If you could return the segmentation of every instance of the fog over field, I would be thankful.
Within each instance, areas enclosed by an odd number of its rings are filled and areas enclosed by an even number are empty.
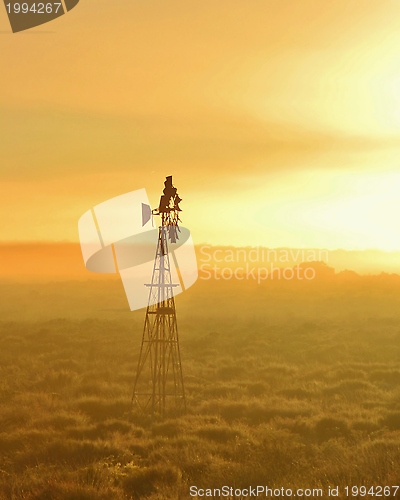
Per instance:
[[[319,263],[313,263],[317,272],[314,280],[267,280],[258,285],[254,280],[200,279],[191,289],[176,298],[176,302],[188,412],[151,421],[131,409],[132,390],[144,319],[144,310],[129,312],[122,286],[118,279],[14,283],[7,280],[0,285],[2,316],[0,324],[1,396],[0,417],[0,499],[190,499],[190,487],[218,489],[225,485],[240,488],[261,485],[277,488],[341,488],[354,485],[378,486],[395,485],[400,482],[400,327],[400,277],[395,275],[359,276],[354,273],[338,273]]]

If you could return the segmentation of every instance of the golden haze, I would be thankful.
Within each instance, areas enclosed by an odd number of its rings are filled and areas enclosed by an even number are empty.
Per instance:
[[[77,241],[77,221],[80,215],[95,204],[129,190],[146,187],[152,203],[156,204],[165,174],[173,174],[184,201],[183,222],[189,225],[197,243],[360,249],[371,248],[390,250],[400,249],[400,234],[393,223],[399,210],[398,137],[400,126],[400,73],[398,62],[400,4],[393,1],[341,1],[327,4],[318,0],[233,2],[126,2],[116,3],[88,1],[51,24],[20,35],[1,36],[2,66],[8,70],[1,84],[0,112],[2,209],[0,215],[3,241]],[[8,29],[4,10],[0,11],[1,30]]]

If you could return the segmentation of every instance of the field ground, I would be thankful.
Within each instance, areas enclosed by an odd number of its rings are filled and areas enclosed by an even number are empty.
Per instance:
[[[145,311],[129,312],[119,280],[16,284],[3,282],[0,286],[2,313],[0,325],[0,499],[52,500],[189,499],[189,486],[207,487],[265,485],[272,487],[303,488],[355,485],[397,485],[400,480],[400,284],[397,276],[297,283],[268,282],[258,285],[245,282],[201,281],[176,300],[188,407],[187,414],[152,423],[129,409]]]

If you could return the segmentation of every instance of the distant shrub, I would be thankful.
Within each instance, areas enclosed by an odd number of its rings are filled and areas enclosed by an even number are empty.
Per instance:
[[[180,479],[180,474],[177,468],[165,466],[151,466],[153,467],[141,468],[137,467],[130,472],[123,480],[123,488],[127,494],[131,495],[135,500],[139,500],[150,495],[160,489],[169,488],[178,484]]]
[[[361,379],[365,378],[365,372],[359,369],[349,368],[341,368],[337,370],[336,374],[336,378],[345,380],[346,379],[353,379],[351,380]]]
[[[265,394],[266,390],[267,390],[265,384],[258,382],[250,384],[247,385],[247,391],[250,396],[260,396],[264,394]]]
[[[321,392],[325,395],[332,397],[337,395],[338,396],[343,397],[351,401],[358,399],[364,400],[365,395],[374,390],[373,385],[369,382],[362,380],[344,380],[338,384],[324,388]]]
[[[56,359],[51,365],[54,370],[64,370],[69,372],[73,371],[77,372],[81,372],[82,370],[82,365],[75,360],[73,359]]]
[[[288,429],[292,432],[304,438],[309,439],[312,435],[313,430],[310,422],[303,419],[287,419],[280,423],[281,427]]]
[[[325,441],[330,439],[344,436],[348,435],[349,431],[347,423],[343,420],[338,419],[330,417],[322,418],[315,424],[314,431],[318,440]]]
[[[50,370],[45,373],[38,378],[31,386],[36,389],[54,392],[60,391],[66,387],[71,385],[77,376],[75,372],[70,370],[69,371],[64,369],[65,370]]]
[[[376,370],[369,375],[369,379],[374,382],[383,383],[388,385],[392,385],[392,386],[400,384],[400,370]]]
[[[217,383],[205,388],[204,391],[204,395],[210,397],[226,397],[235,390],[234,389],[231,385],[221,385]]]
[[[11,454],[16,452],[24,448],[26,441],[23,434],[18,433],[16,434],[0,434],[0,450],[4,453]]]
[[[249,408],[247,408],[245,416],[247,421],[250,425],[257,425],[265,422],[270,420],[274,416],[270,409],[260,405],[249,405]]]
[[[370,433],[368,432],[373,432],[379,429],[379,425],[376,423],[372,421],[364,420],[359,420],[351,423],[351,428],[356,431],[360,431]],[[399,418],[399,422],[400,424],[400,420]]]
[[[4,408],[2,414],[0,414],[0,431],[4,432],[7,431],[11,431],[14,429],[18,429],[26,426],[32,418],[32,414],[28,408],[13,406],[7,407],[9,408]]]
[[[132,426],[130,423],[120,420],[115,419],[111,419],[104,422],[98,423],[97,427],[100,431],[106,433],[106,434],[113,433],[117,432],[122,434],[126,434],[130,432],[132,428]]]
[[[130,452],[134,455],[137,455],[142,458],[146,458],[149,456],[150,452],[149,446],[144,445],[146,444],[136,443],[131,443],[133,444],[129,444],[128,448]]]
[[[303,399],[310,399],[315,396],[314,395],[313,393],[307,390],[300,388],[291,388],[293,389],[289,389],[281,390],[279,393],[285,396],[290,398]]]
[[[86,425],[84,426],[80,426],[72,427],[66,430],[65,433],[67,437],[77,440],[97,440],[102,437],[102,433],[96,425]]]
[[[258,425],[269,421],[275,418],[294,419],[307,415],[310,411],[301,409],[291,408],[275,408],[267,406],[256,404],[248,404],[246,412],[244,416],[247,422],[251,425]]]
[[[182,429],[180,421],[174,420],[171,420],[156,424],[152,427],[152,432],[154,436],[175,437],[182,433]]]
[[[197,430],[196,433],[198,436],[204,439],[207,439],[221,443],[225,443],[236,438],[240,433],[238,430],[227,427],[219,426],[207,426]]]
[[[383,418],[381,422],[383,426],[385,426],[392,430],[399,430],[400,428],[400,412],[393,412],[388,414],[385,418]]]
[[[96,442],[85,440],[59,440],[55,439],[48,444],[34,449],[34,447],[19,456],[20,463],[26,466],[33,466],[39,463],[48,463],[75,466],[83,465],[103,459],[107,457],[119,455],[124,453],[124,451],[101,442]]]
[[[243,376],[243,367],[240,367],[236,365],[232,365],[234,366],[224,366],[218,369],[217,374],[217,378],[224,380],[229,380],[236,379]]]
[[[129,402],[125,400],[106,400],[98,398],[83,398],[76,402],[76,407],[81,411],[85,413],[90,416],[94,420],[105,420],[111,418],[115,418],[120,416],[124,413],[129,410],[130,406]]]
[[[221,406],[220,413],[222,417],[227,421],[231,422],[235,420],[241,419],[246,413],[248,409],[248,405],[244,403],[227,403]]]
[[[33,493],[28,500],[60,500],[58,499],[67,500],[122,500],[122,496],[118,490],[110,487],[105,488],[102,491],[96,488],[77,484],[64,482],[62,484],[51,481],[37,493]],[[25,496],[20,498],[29,498],[24,495]]]
[[[63,430],[70,427],[79,425],[84,423],[84,418],[78,413],[69,413],[61,411],[60,412],[47,418],[36,421],[35,423],[37,427],[50,428],[57,430]]]

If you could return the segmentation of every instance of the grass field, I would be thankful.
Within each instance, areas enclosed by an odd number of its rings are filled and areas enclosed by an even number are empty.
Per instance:
[[[354,485],[397,485],[400,481],[400,280],[396,275],[296,282],[266,282],[260,285],[241,281],[201,281],[176,300],[188,407],[186,415],[151,422],[129,409],[145,311],[129,312],[121,283],[117,280],[40,283],[1,283],[2,312],[0,327],[0,499],[50,499],[189,499],[189,487],[216,488],[228,485],[238,488],[260,485],[281,488],[306,488]]]

